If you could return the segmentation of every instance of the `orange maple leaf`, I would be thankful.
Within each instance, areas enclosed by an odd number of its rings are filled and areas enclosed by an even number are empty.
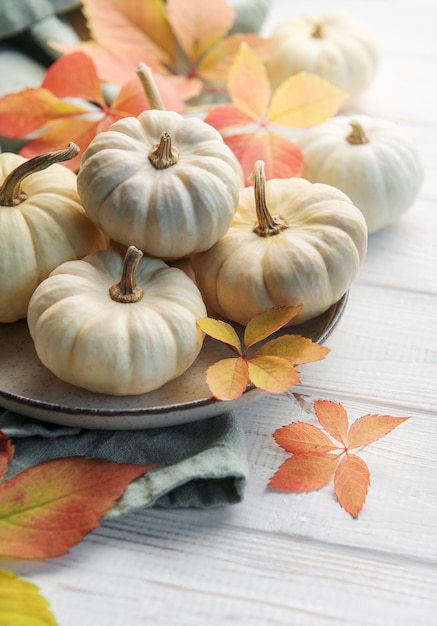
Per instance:
[[[94,60],[100,76],[103,80],[121,84],[130,76],[141,61],[157,72],[175,82],[185,100],[198,96],[203,90],[224,91],[228,70],[242,40],[248,41],[261,54],[265,54],[271,47],[271,42],[255,33],[242,34],[236,33],[230,34],[236,18],[236,12],[226,0],[148,0],[130,0],[126,3],[115,0],[83,0],[82,7],[91,39],[72,45],[63,45],[52,43],[53,47],[65,53],[74,50],[82,50]]]
[[[294,456],[282,463],[268,483],[270,488],[283,491],[304,492],[316,490],[328,484],[334,476],[334,491],[340,505],[353,517],[357,517],[363,508],[370,483],[370,474],[366,462],[350,451],[380,439],[409,418],[405,417],[398,418],[387,415],[369,414],[358,418],[350,427],[346,410],[340,403],[318,399],[314,404],[315,414],[322,427],[333,438],[334,442],[318,427],[304,422],[296,422],[280,428],[272,434],[278,445]]]
[[[75,142],[83,152],[97,133],[107,130],[112,123],[121,118],[129,116],[136,116],[150,107],[141,83],[136,76],[124,84],[109,107],[106,103],[97,72],[92,60],[82,52],[76,52],[60,58],[51,65],[44,78],[40,88],[30,88],[14,93],[7,94],[0,99],[0,135],[15,139],[23,139],[27,141],[19,151],[22,156],[29,158],[59,149],[69,142]],[[182,99],[173,86],[169,85],[162,77],[156,76],[156,80],[162,99],[166,106],[181,112],[184,106]],[[79,166],[81,155],[64,164],[75,171]]]
[[[243,394],[249,383],[270,393],[282,393],[300,381],[295,365],[323,359],[330,350],[300,335],[282,335],[264,343],[257,349],[252,348],[289,323],[300,312],[301,306],[273,308],[254,317],[244,329],[243,345],[234,327],[223,321],[210,318],[199,318],[196,323],[204,333],[226,344],[237,356],[220,360],[209,367],[206,373],[207,384],[214,397],[219,400],[234,400]]]
[[[276,129],[302,128],[319,124],[335,114],[347,95],[320,77],[302,72],[291,77],[279,86],[273,93],[264,64],[258,54],[245,42],[243,41],[230,69],[227,89],[232,102],[216,106],[205,116],[205,121],[221,132],[225,142],[232,149],[242,166],[246,179],[250,176],[255,160],[264,160],[267,178],[286,178],[301,175],[303,167],[303,158],[300,148]]]

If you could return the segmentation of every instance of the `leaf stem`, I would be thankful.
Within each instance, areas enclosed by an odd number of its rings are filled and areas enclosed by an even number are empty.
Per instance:
[[[267,237],[276,235],[289,227],[286,223],[280,216],[272,216],[268,209],[266,202],[265,184],[266,182],[264,165],[264,161],[260,160],[255,162],[254,169],[249,179],[254,185],[255,202],[257,218],[257,223],[253,230],[258,236]]]
[[[70,142],[67,149],[46,153],[35,157],[26,161],[11,171],[5,179],[0,187],[0,206],[16,206],[27,199],[27,194],[21,188],[22,181],[31,174],[41,171],[56,163],[72,159],[79,153],[80,149],[75,143]]]
[[[136,303],[143,297],[144,293],[143,289],[139,286],[136,285],[136,279],[137,269],[140,261],[143,256],[143,252],[134,246],[130,246],[127,250],[123,262],[122,276],[119,283],[112,285],[109,289],[109,293],[112,300],[121,303]]]

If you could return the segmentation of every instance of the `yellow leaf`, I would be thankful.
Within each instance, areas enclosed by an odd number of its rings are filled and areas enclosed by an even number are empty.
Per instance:
[[[0,570],[0,622],[1,626],[56,626],[57,622],[49,609],[49,604],[46,599],[41,596],[38,588],[34,585],[21,579],[12,573],[4,570]]]
[[[220,360],[208,368],[206,374],[207,383],[211,392],[216,399],[225,401],[234,400],[240,397],[244,392],[249,381],[247,361],[243,358],[239,357]]]
[[[266,338],[287,324],[292,319],[296,316],[302,307],[300,306],[291,306],[289,307],[278,307],[270,309],[256,316],[249,321],[245,329],[244,338],[244,344],[246,349]]]
[[[211,318],[200,318],[196,320],[198,326],[203,332],[212,337],[235,348],[239,355],[241,353],[241,342],[234,328],[229,324],[220,320],[216,320]]]
[[[283,82],[278,88],[273,95],[268,114],[269,122],[282,127],[304,128],[321,123],[337,113],[347,94],[335,87],[325,80],[316,75],[300,72]]]
[[[297,335],[290,334],[281,336],[271,340],[264,344],[256,353],[258,355],[270,355],[279,356],[288,360],[294,365],[312,362],[323,359],[330,350],[326,347],[313,342],[311,339]]]
[[[297,371],[289,361],[280,357],[272,356],[264,356],[260,357],[256,357],[248,361],[249,380],[257,387],[271,393],[282,393],[300,381],[299,376]]]
[[[267,74],[266,68],[256,53],[251,49],[247,43],[243,42],[241,45],[229,72],[228,91],[234,103],[240,110],[248,115],[255,120],[266,116],[268,105],[270,99],[271,89]]]

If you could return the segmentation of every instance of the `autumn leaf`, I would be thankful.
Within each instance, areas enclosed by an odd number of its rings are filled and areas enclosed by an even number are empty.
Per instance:
[[[0,570],[0,626],[56,626],[57,622],[50,610],[48,601],[40,594],[38,587],[31,583],[20,578],[14,574],[4,570]]]
[[[249,384],[268,392],[278,394],[282,393],[300,381],[295,365],[323,359],[328,352],[328,348],[320,346],[309,339],[296,335],[285,335],[276,338],[254,349],[254,347],[285,326],[298,314],[302,306],[275,307],[256,316],[246,325],[242,342],[233,326],[224,321],[207,318],[197,319],[197,326],[206,334],[226,344],[236,356],[218,361],[208,368],[206,374],[206,381],[211,392],[216,399],[224,401],[235,400],[243,394]]]
[[[365,415],[354,421],[350,427],[347,412],[341,403],[331,401],[319,400],[314,403],[315,414],[320,424],[329,435],[316,426],[302,422],[295,422],[277,429],[272,435],[278,445],[293,456],[285,460],[271,478],[268,484],[271,489],[295,492],[314,491],[328,484],[333,476],[335,495],[340,505],[353,517],[358,517],[365,503],[370,483],[370,472],[364,460],[349,451],[367,445],[383,437],[409,418],[407,417],[398,418],[386,415]]]
[[[255,33],[243,34],[229,34],[236,20],[236,13],[227,0],[152,0],[148,2],[141,0],[131,0],[123,3],[116,0],[83,0],[82,9],[91,40],[71,45],[51,44],[55,48],[64,53],[81,50],[94,60],[100,79],[122,85],[128,76],[132,75],[140,60],[176,85],[185,100],[199,96],[203,90],[224,92],[230,66],[241,42],[245,40],[264,57],[271,48],[271,42]]]
[[[338,112],[340,106],[347,95],[316,75],[305,73],[297,74],[284,81],[273,93],[263,61],[247,42],[243,41],[230,69],[227,89],[232,102],[216,106],[205,116],[205,121],[221,132],[225,142],[233,150],[239,161],[247,178],[249,178],[254,162],[259,159],[264,160],[267,178],[284,178],[301,175],[303,167],[303,157],[299,147],[293,142],[282,135],[277,129],[296,128],[303,128],[319,124]]]
[[[39,154],[56,150],[73,141],[79,147],[82,153],[64,165],[76,171],[79,167],[81,155],[96,134],[106,130],[117,120],[129,116],[136,116],[150,107],[140,81],[136,76],[124,83],[109,107],[106,103],[96,69],[91,59],[81,51],[60,58],[49,67],[40,88],[30,88],[14,93],[9,93],[0,98],[0,134],[10,138],[27,140],[18,153],[27,158],[31,158]],[[166,84],[162,77],[157,77],[156,83],[165,106],[174,110],[183,111],[183,101],[175,88]]]
[[[14,453],[14,446],[11,441],[9,437],[0,431],[0,483],[5,475],[8,468],[9,464],[13,457]]]
[[[82,457],[69,457],[45,462],[27,469],[11,479],[0,484],[0,556],[34,559],[50,558],[62,555],[98,525],[99,520],[122,494],[132,480],[152,469],[153,465],[143,465],[121,464],[100,459],[86,459]]]

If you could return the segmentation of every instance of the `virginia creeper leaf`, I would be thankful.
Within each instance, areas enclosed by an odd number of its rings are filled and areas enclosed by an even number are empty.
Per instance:
[[[348,437],[348,448],[351,449],[363,446],[376,441],[390,432],[399,425],[408,419],[407,417],[401,418],[397,418],[387,415],[365,415],[354,421],[349,430]]]
[[[297,335],[288,334],[283,336],[272,339],[267,342],[257,350],[257,354],[266,354],[278,356],[285,358],[295,365],[321,360],[327,355],[330,349],[313,342],[311,339]]]
[[[91,59],[82,52],[75,52],[58,59],[49,67],[44,77],[41,87],[47,89],[55,96],[59,98],[79,98],[96,104],[103,108],[105,107],[105,102],[102,94],[100,81],[95,67]]]
[[[302,306],[292,307],[285,307],[285,306],[270,309],[262,313],[257,315],[250,320],[246,326],[244,334],[244,344],[246,349],[268,337],[291,321],[298,313],[301,310]]]
[[[334,478],[334,483],[335,493],[339,503],[351,516],[357,517],[361,511],[364,505],[370,483],[370,474],[366,463],[359,457],[353,454],[345,454],[341,460],[336,470]]]
[[[0,431],[0,482],[1,482],[8,468],[9,464],[13,457],[15,448],[11,441],[9,437]]]
[[[280,357],[272,356],[257,356],[248,361],[249,380],[257,387],[271,393],[281,394],[300,381],[299,376],[297,371],[289,361]]]
[[[4,570],[0,570],[0,622],[1,626],[56,626],[57,622],[50,610],[48,601],[40,594],[38,587],[31,583],[20,578],[14,574]]]
[[[347,445],[348,417],[345,408],[340,403],[324,400],[317,400],[314,405],[317,418],[322,427],[335,439],[345,446]]]
[[[296,422],[280,428],[275,431],[273,436],[277,444],[287,452],[294,454],[324,454],[332,451],[338,448],[329,438],[326,434],[314,425],[303,422]]]
[[[266,117],[269,103],[271,90],[266,69],[259,57],[249,46],[246,42],[243,42],[234,62],[231,67],[228,80],[228,92],[233,102],[237,108],[254,120]]]
[[[63,555],[89,532],[97,526],[99,521],[123,492],[131,481],[156,466],[121,464],[100,459],[87,459],[79,457],[51,460],[29,468],[11,479],[0,484],[0,556],[30,559],[47,558]]]
[[[200,318],[195,321],[199,327],[203,332],[212,337],[235,348],[236,351],[241,355],[241,342],[234,328],[228,323],[223,321],[210,318]]]
[[[279,490],[298,492],[308,492],[322,488],[330,482],[338,464],[339,456],[332,454],[297,454],[285,460],[269,481],[268,486],[274,489]]]
[[[207,383],[213,395],[216,399],[225,401],[234,400],[240,397],[244,392],[249,381],[248,365],[246,360],[241,357],[235,358],[223,359],[215,363],[208,368],[206,373]]]

